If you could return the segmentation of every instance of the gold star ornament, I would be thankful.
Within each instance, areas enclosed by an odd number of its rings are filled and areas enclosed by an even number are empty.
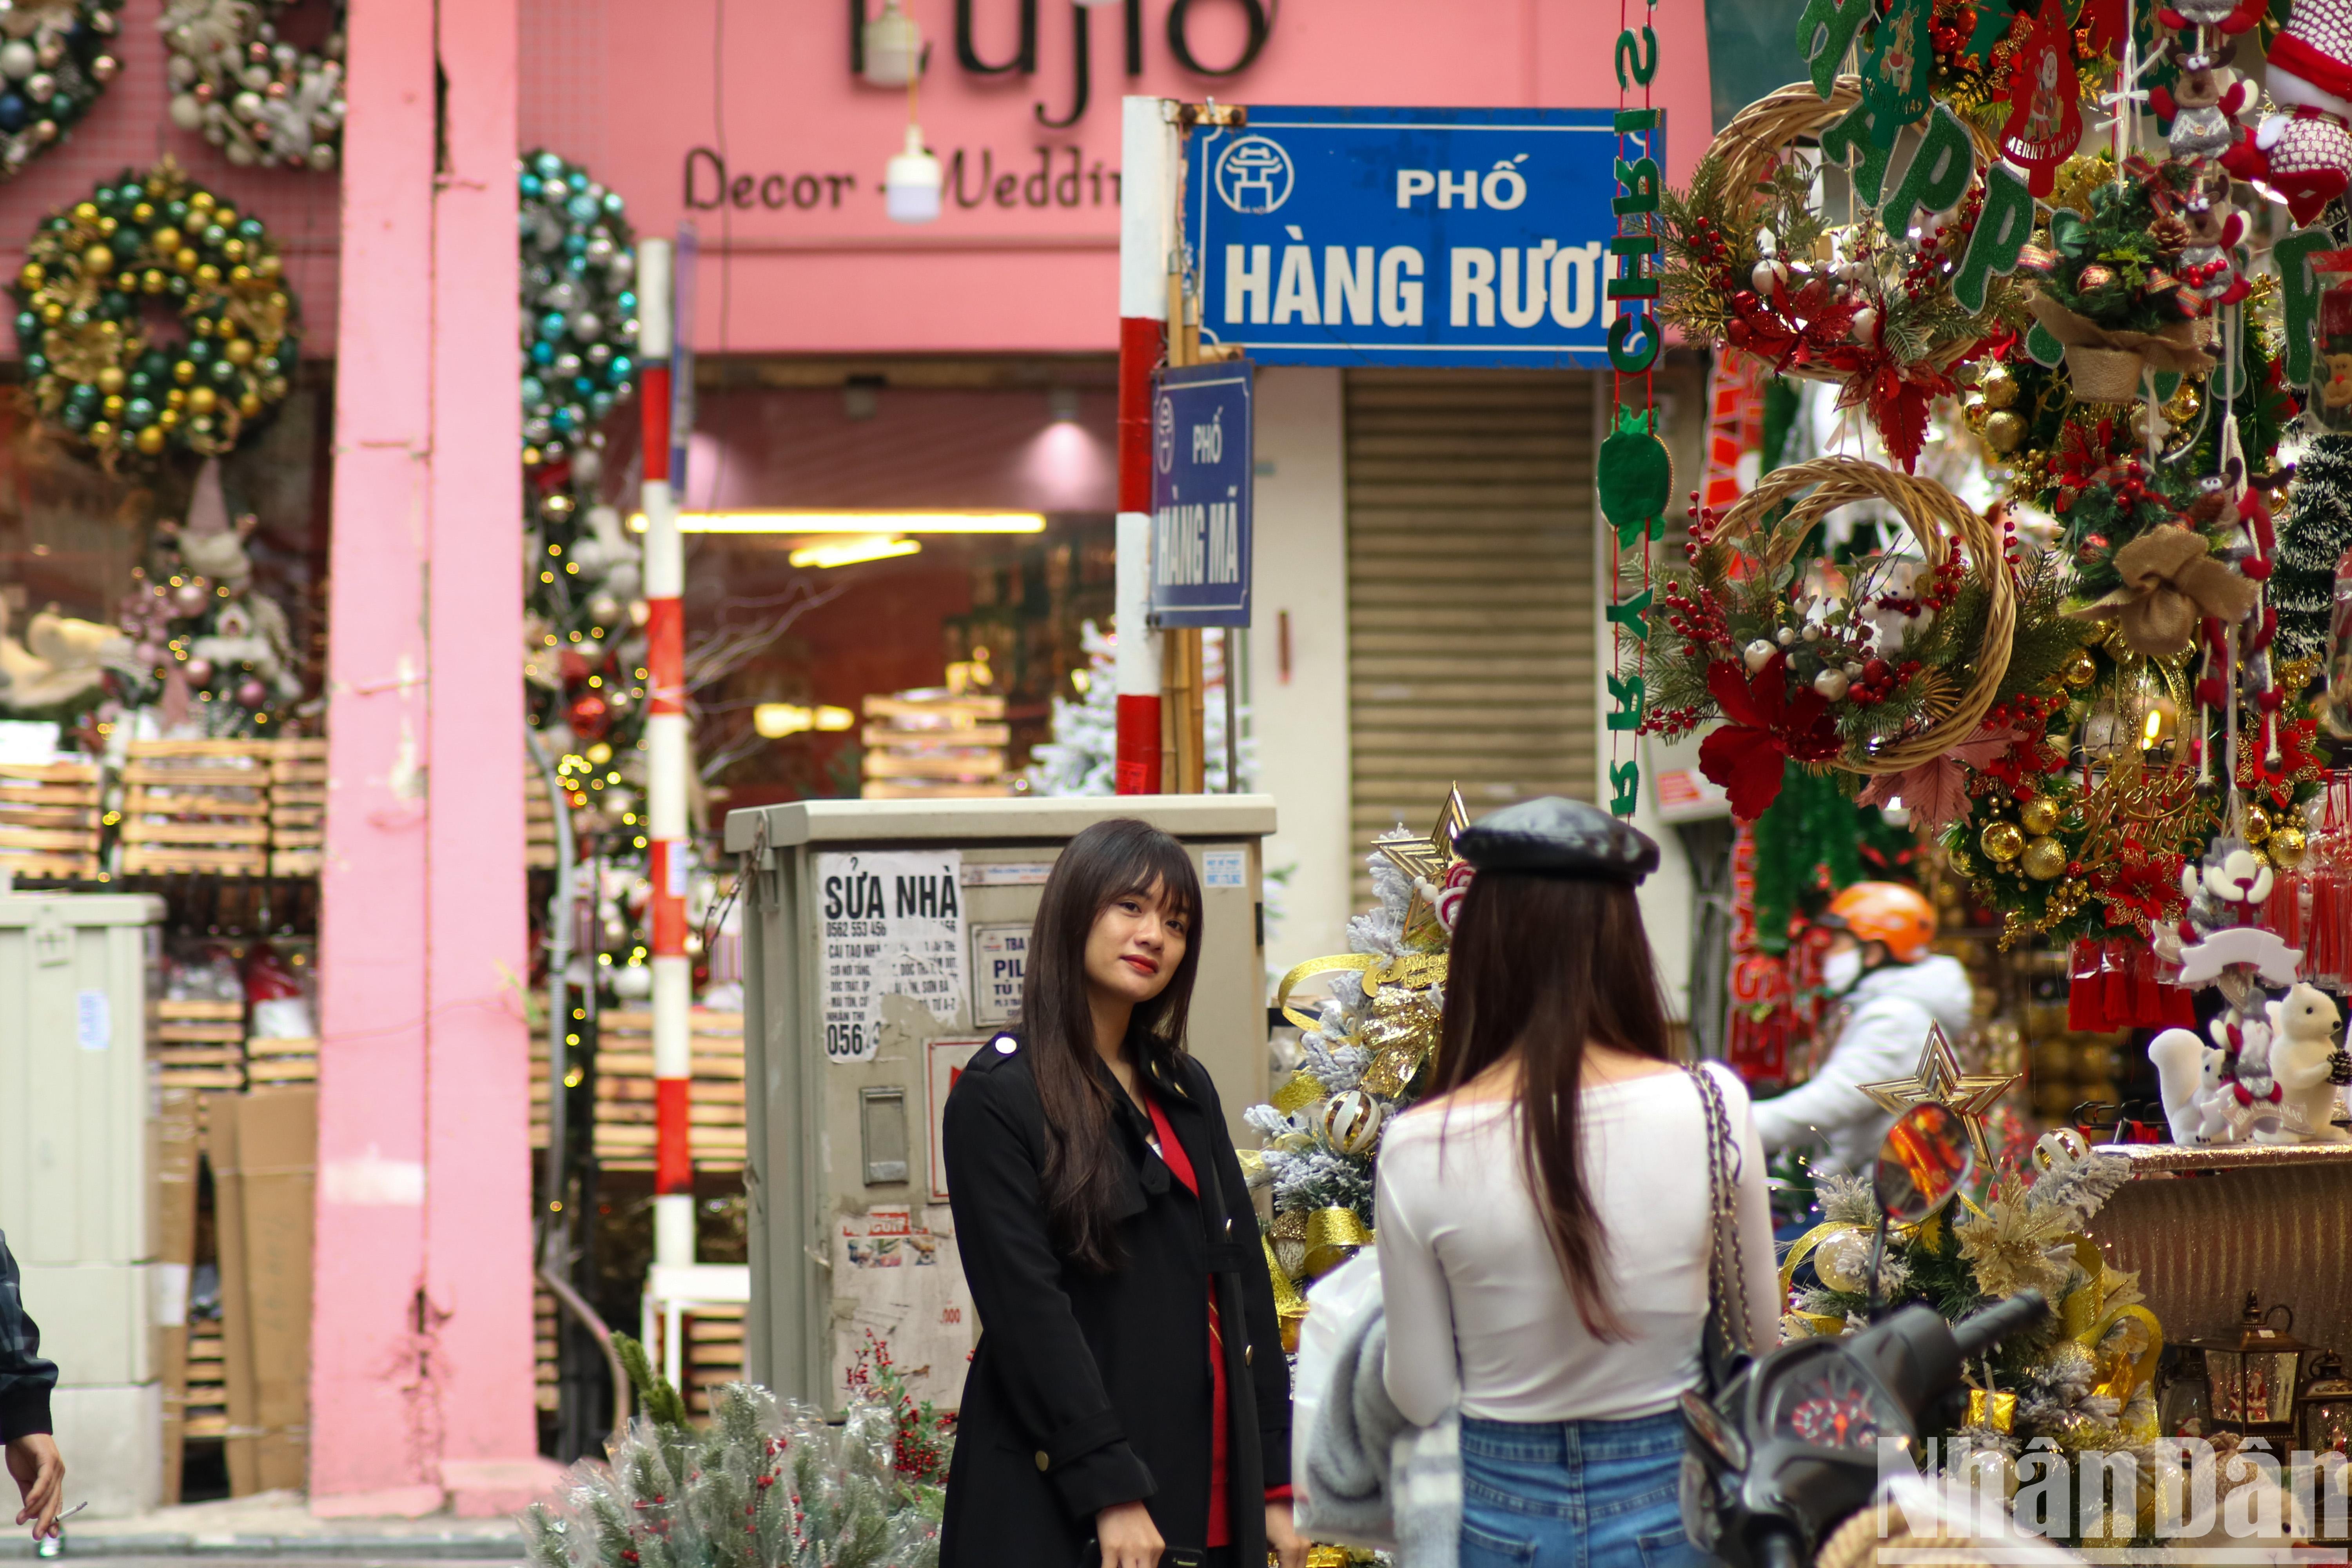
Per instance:
[[[1457,784],[1451,787],[1434,826],[1426,837],[1417,836],[1401,827],[1376,839],[1372,848],[1414,885],[1414,894],[1404,920],[1403,937],[1408,946],[1424,946],[1432,938],[1442,944],[1444,933],[1438,925],[1429,896],[1443,885],[1446,875],[1460,859],[1454,840],[1469,826],[1466,810]]]
[[[1861,1092],[1882,1108],[1899,1116],[1918,1104],[1938,1104],[1958,1114],[1968,1131],[1981,1170],[1990,1173],[1993,1161],[1984,1125],[1989,1110],[2023,1075],[1972,1075],[1964,1073],[1956,1051],[1938,1025],[1932,1025],[1912,1078],[1859,1085]]]

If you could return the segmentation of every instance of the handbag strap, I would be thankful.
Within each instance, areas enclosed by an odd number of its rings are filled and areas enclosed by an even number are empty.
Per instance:
[[[1702,1104],[1706,1135],[1710,1219],[1709,1273],[1710,1307],[1724,1345],[1744,1354],[1750,1350],[1745,1330],[1745,1266],[1737,1217],[1737,1186],[1742,1152],[1733,1138],[1720,1085],[1702,1065],[1685,1064]],[[1742,1305],[1739,1311],[1732,1310],[1735,1298]]]

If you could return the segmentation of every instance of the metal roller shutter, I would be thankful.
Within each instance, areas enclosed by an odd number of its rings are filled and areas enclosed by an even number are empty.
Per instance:
[[[1349,370],[1346,388],[1350,714],[1352,735],[1351,837],[1359,846],[1400,823],[1425,831],[1448,784],[1458,783],[1473,817],[1512,801],[1549,794],[1596,799],[1594,495],[1595,377],[1587,373],[1384,369]],[[1370,899],[1369,873],[1355,869],[1357,902]]]

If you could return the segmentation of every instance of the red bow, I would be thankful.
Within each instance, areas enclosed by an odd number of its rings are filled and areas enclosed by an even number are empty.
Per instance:
[[[1786,655],[1776,653],[1752,679],[1743,679],[1738,663],[1721,659],[1709,665],[1708,687],[1726,721],[1704,740],[1699,755],[1704,776],[1726,789],[1735,816],[1752,822],[1769,807],[1781,789],[1785,761],[1817,762],[1837,754],[1843,748],[1824,699],[1809,689],[1789,696],[1785,675]]]

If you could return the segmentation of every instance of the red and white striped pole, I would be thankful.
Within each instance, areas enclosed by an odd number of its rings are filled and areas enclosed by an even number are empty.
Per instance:
[[[644,579],[648,606],[647,813],[650,833],[653,1051],[656,1082],[655,1262],[666,1265],[692,1264],[696,1247],[689,1109],[691,973],[686,950],[687,721],[684,710],[682,601],[683,555],[671,471],[671,360],[674,343],[672,245],[667,239],[645,238],[638,242],[640,398],[643,436]]]
[[[1151,475],[1151,375],[1165,355],[1171,219],[1179,139],[1160,98],[1131,96],[1123,99],[1119,296],[1121,311],[1118,378],[1118,509],[1116,539],[1117,715],[1115,786],[1118,795],[1160,794],[1162,639],[1149,625]]]

